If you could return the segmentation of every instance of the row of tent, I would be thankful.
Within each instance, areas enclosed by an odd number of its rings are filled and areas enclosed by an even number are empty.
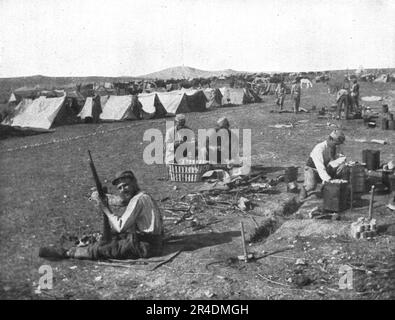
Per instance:
[[[35,100],[23,99],[8,117],[3,120],[2,124],[17,127],[48,129],[60,125],[76,123],[81,120],[89,120],[93,122],[104,121],[115,121],[159,118],[167,116],[172,116],[179,113],[200,112],[228,105],[238,105],[262,101],[252,90],[244,88],[222,88],[220,89],[207,89],[203,90],[183,89],[178,91],[145,93],[135,95],[113,96],[102,96],[88,97],[84,105],[77,115],[71,107],[71,104],[67,102],[66,95],[59,97],[49,97],[41,96]]]

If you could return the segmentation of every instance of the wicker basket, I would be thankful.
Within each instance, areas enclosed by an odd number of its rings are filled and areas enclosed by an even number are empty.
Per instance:
[[[202,176],[205,172],[209,170],[210,164],[206,162],[202,162],[190,161],[182,164],[178,163],[172,163],[168,164],[168,169],[169,177],[171,181],[186,182],[199,182]]]

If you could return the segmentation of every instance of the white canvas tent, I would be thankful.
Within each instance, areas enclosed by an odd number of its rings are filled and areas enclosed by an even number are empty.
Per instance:
[[[138,95],[138,101],[141,105],[142,112],[143,116],[144,119],[158,118],[165,117],[167,113],[166,109],[165,109],[156,93],[143,93]]]
[[[17,102],[17,99],[14,93],[12,92],[8,101],[8,103],[13,103]]]
[[[185,93],[180,91],[172,91],[170,92],[157,92],[160,101],[166,110],[168,114],[172,114],[185,113],[191,112],[188,105],[187,98],[187,97]]]
[[[203,91],[205,95],[207,100],[206,105],[206,109],[211,109],[222,106],[222,94],[220,90],[216,88],[217,89],[210,88],[208,88]]]
[[[12,112],[12,114],[8,114],[4,119],[2,122],[3,125],[9,125],[11,126],[13,122],[13,118],[18,115],[23,113],[26,109],[32,102],[34,100],[30,99],[22,99],[18,105],[16,106]]]
[[[301,87],[304,88],[311,88],[313,86],[311,81],[308,79],[304,78],[300,80]]]
[[[8,119],[8,123],[3,123],[13,126],[25,127],[32,128],[49,129],[54,126],[76,122],[76,116],[65,102],[65,96],[56,98],[48,98],[42,96],[32,101],[24,100],[18,105],[11,119]]]
[[[220,88],[221,93],[223,97],[222,98],[222,105],[240,105],[250,103],[251,101],[247,94],[245,90],[241,88],[234,88],[222,87],[224,88]]]
[[[389,82],[389,75],[387,74],[381,74],[379,77],[374,80],[374,82],[383,83]]]
[[[203,91],[202,90],[188,89],[183,88],[182,90],[181,88],[181,92],[184,92],[187,96],[187,100],[188,106],[192,113],[193,112],[202,112],[206,110],[206,107],[207,99]]]
[[[83,120],[87,120],[89,119],[93,122],[97,122],[102,111],[100,100],[101,100],[99,96],[94,97],[96,98],[88,97],[87,98],[83,107],[79,114],[77,116]]]
[[[131,95],[126,95],[124,96],[109,96],[108,100],[102,107],[102,112],[100,115],[100,119],[108,121],[136,120],[142,118],[138,109],[139,107],[136,99]]]

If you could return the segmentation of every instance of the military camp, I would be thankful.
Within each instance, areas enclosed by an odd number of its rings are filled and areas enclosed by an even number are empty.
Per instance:
[[[230,314],[247,318],[252,312],[269,313],[266,300],[393,300],[395,292],[395,54],[393,46],[395,5],[389,0],[373,1],[228,1],[123,0],[115,1],[21,1],[2,1],[0,13],[0,198],[0,300],[126,300],[134,318],[193,318],[191,304],[205,306],[200,315],[224,318]],[[288,308],[275,307],[275,316]]]

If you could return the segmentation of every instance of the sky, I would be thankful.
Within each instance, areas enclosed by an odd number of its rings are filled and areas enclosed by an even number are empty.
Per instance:
[[[171,0],[0,0],[0,77],[9,77],[34,75],[61,76],[138,76],[170,67],[183,65],[205,70],[235,69],[241,71],[305,71],[343,69],[395,67],[395,1],[389,0]]]

